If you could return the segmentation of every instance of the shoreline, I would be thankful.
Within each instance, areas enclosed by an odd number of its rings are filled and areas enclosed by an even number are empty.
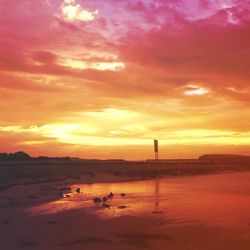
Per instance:
[[[119,181],[124,178],[127,179],[148,179],[167,175],[171,176],[207,174],[225,171],[245,171],[250,170],[250,162],[229,163],[198,162],[147,162],[88,162],[80,160],[56,160],[52,161],[38,160],[29,160],[25,161],[0,161],[0,169],[1,173],[0,178],[0,191],[13,185],[27,185],[37,183],[63,181],[76,181],[80,180],[86,182],[94,182],[99,181],[100,177],[105,179],[107,175],[112,176]]]
[[[229,173],[246,172],[250,171],[250,168],[237,169],[235,168],[214,169],[214,171],[203,172],[195,173],[177,173],[173,174],[169,173],[157,175],[148,174],[150,175],[141,174],[143,175],[137,174],[133,175],[129,174],[125,174],[119,175],[112,173],[103,174],[98,173],[97,176],[90,178],[85,176],[69,177],[54,179],[39,179],[37,180],[27,179],[23,182],[19,182],[15,183],[12,179],[11,183],[6,184],[2,185],[0,183],[0,193],[10,188],[20,186],[27,186],[32,185],[47,184],[61,182],[66,182],[70,185],[76,184],[76,185],[101,183],[105,183],[114,182],[114,183],[121,182],[126,182],[141,181],[146,180],[167,178],[176,177],[198,176],[209,175]]]
[[[28,248],[40,250],[50,249],[59,250],[79,250],[86,249],[90,250],[105,249],[123,250],[160,249],[191,250],[197,248],[205,250],[228,248],[226,249],[233,250],[240,245],[242,250],[247,250],[250,242],[241,238],[239,234],[228,229],[218,228],[203,224],[192,222],[182,223],[170,214],[171,204],[168,196],[165,201],[167,205],[164,209],[164,198],[161,202],[161,206],[159,212],[150,206],[148,212],[144,213],[144,204],[145,200],[128,192],[125,199],[119,196],[120,192],[115,193],[115,197],[110,203],[112,208],[106,208],[92,202],[92,196],[87,193],[76,194],[75,188],[81,185],[109,183],[118,187],[122,191],[119,183],[148,180],[153,180],[150,178],[131,179],[129,175],[125,178],[112,175],[100,175],[96,175],[92,183],[76,180],[69,179],[69,182],[52,182],[12,187],[0,193],[21,195],[20,200],[24,203],[1,207],[0,224],[1,235],[0,240],[5,250],[17,250],[21,248]],[[220,178],[220,174],[242,173],[242,171],[226,171],[196,175],[164,175],[161,179],[168,178],[170,181],[167,186],[176,178],[177,182],[184,182],[178,177],[202,177],[214,175]],[[73,188],[71,198],[59,198],[60,188],[67,187],[67,184]],[[29,202],[25,204],[24,200],[34,192],[39,198],[30,197]],[[187,210],[182,203],[188,202],[182,199],[178,209]],[[109,217],[101,217],[102,213],[110,213]],[[126,209],[118,209],[119,205],[126,205]],[[174,196],[174,203],[180,198]],[[131,213],[131,209],[139,214]],[[188,180],[188,185],[194,180]],[[203,202],[198,197],[199,203]],[[115,215],[120,212],[120,216]]]
[[[133,182],[158,179],[159,180],[167,178],[169,179],[176,178],[213,175],[236,173],[246,172],[250,172],[250,168],[248,169],[227,169],[218,171],[209,172],[181,174],[181,173],[173,175],[171,174],[156,175],[154,176],[140,175],[142,176],[135,175],[131,177],[131,175],[122,175],[118,176],[111,173],[107,174],[101,173],[96,174],[95,176],[91,178],[84,176],[77,176],[80,178],[73,178],[55,179],[31,181],[8,184],[4,186],[0,186],[0,208],[12,207],[30,205],[35,205],[42,202],[47,202],[64,199],[62,195],[70,194],[72,190],[72,186],[76,187],[82,185],[87,185],[111,183],[120,183]]]

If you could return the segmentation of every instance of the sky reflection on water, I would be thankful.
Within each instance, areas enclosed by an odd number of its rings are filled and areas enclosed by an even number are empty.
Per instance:
[[[250,172],[244,172],[242,173],[232,173],[212,175],[179,177],[140,181],[117,183],[102,183],[78,185],[72,187],[81,187],[81,193],[72,192],[71,197],[55,201],[32,208],[31,212],[36,214],[55,213],[67,210],[81,208],[86,208],[91,213],[97,214],[104,219],[114,217],[127,215],[146,216],[160,216],[164,219],[167,219],[175,221],[176,226],[186,224],[200,223],[209,226],[213,226],[236,230],[244,230],[245,234],[250,235]],[[109,192],[113,192],[115,196],[106,203],[110,205],[110,208],[104,208],[92,202],[93,197],[105,197]],[[126,193],[125,197],[120,196],[121,193]],[[126,206],[126,208],[118,208],[118,206]]]

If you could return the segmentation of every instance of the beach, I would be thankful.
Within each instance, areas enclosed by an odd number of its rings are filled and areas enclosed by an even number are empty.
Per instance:
[[[20,1],[0,0],[0,201],[0,250],[226,250],[250,250],[250,34],[250,0],[92,0],[26,0]]]
[[[238,167],[227,165],[184,164],[179,163],[151,164],[114,162],[101,166],[96,163],[87,164],[71,168],[71,176],[67,176],[66,166],[69,162],[63,164],[40,162],[24,164],[8,163],[8,172],[12,168],[23,168],[19,173],[15,170],[15,175],[2,174],[1,191],[0,242],[4,250],[25,249],[101,249],[230,249],[249,249],[250,245],[249,184],[250,175],[248,165]],[[92,199],[107,197],[111,191],[115,195],[104,202],[96,203]],[[47,170],[47,177],[42,173]]]

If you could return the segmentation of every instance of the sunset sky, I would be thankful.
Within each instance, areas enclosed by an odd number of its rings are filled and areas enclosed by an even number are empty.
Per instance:
[[[153,158],[153,139],[159,139],[160,158],[193,158],[205,153],[225,153],[250,154],[250,0],[21,0],[0,0],[0,28],[1,50],[0,73],[0,152],[12,152],[23,150],[31,155],[74,156],[85,158],[109,158],[142,159]]]

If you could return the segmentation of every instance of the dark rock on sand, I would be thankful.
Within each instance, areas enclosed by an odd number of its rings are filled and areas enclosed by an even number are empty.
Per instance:
[[[97,197],[96,196],[93,200],[94,203],[101,203],[102,201],[102,199]]]
[[[118,209],[124,209],[128,207],[124,205],[123,205],[119,206],[118,205]]]
[[[80,193],[80,188],[76,188],[76,192],[79,193]]]
[[[120,196],[125,197],[127,195],[125,193],[121,193]]]
[[[110,194],[106,197],[111,198],[114,196],[114,195],[111,191]]]
[[[105,208],[110,208],[110,205],[108,204],[103,204],[101,205]]]

